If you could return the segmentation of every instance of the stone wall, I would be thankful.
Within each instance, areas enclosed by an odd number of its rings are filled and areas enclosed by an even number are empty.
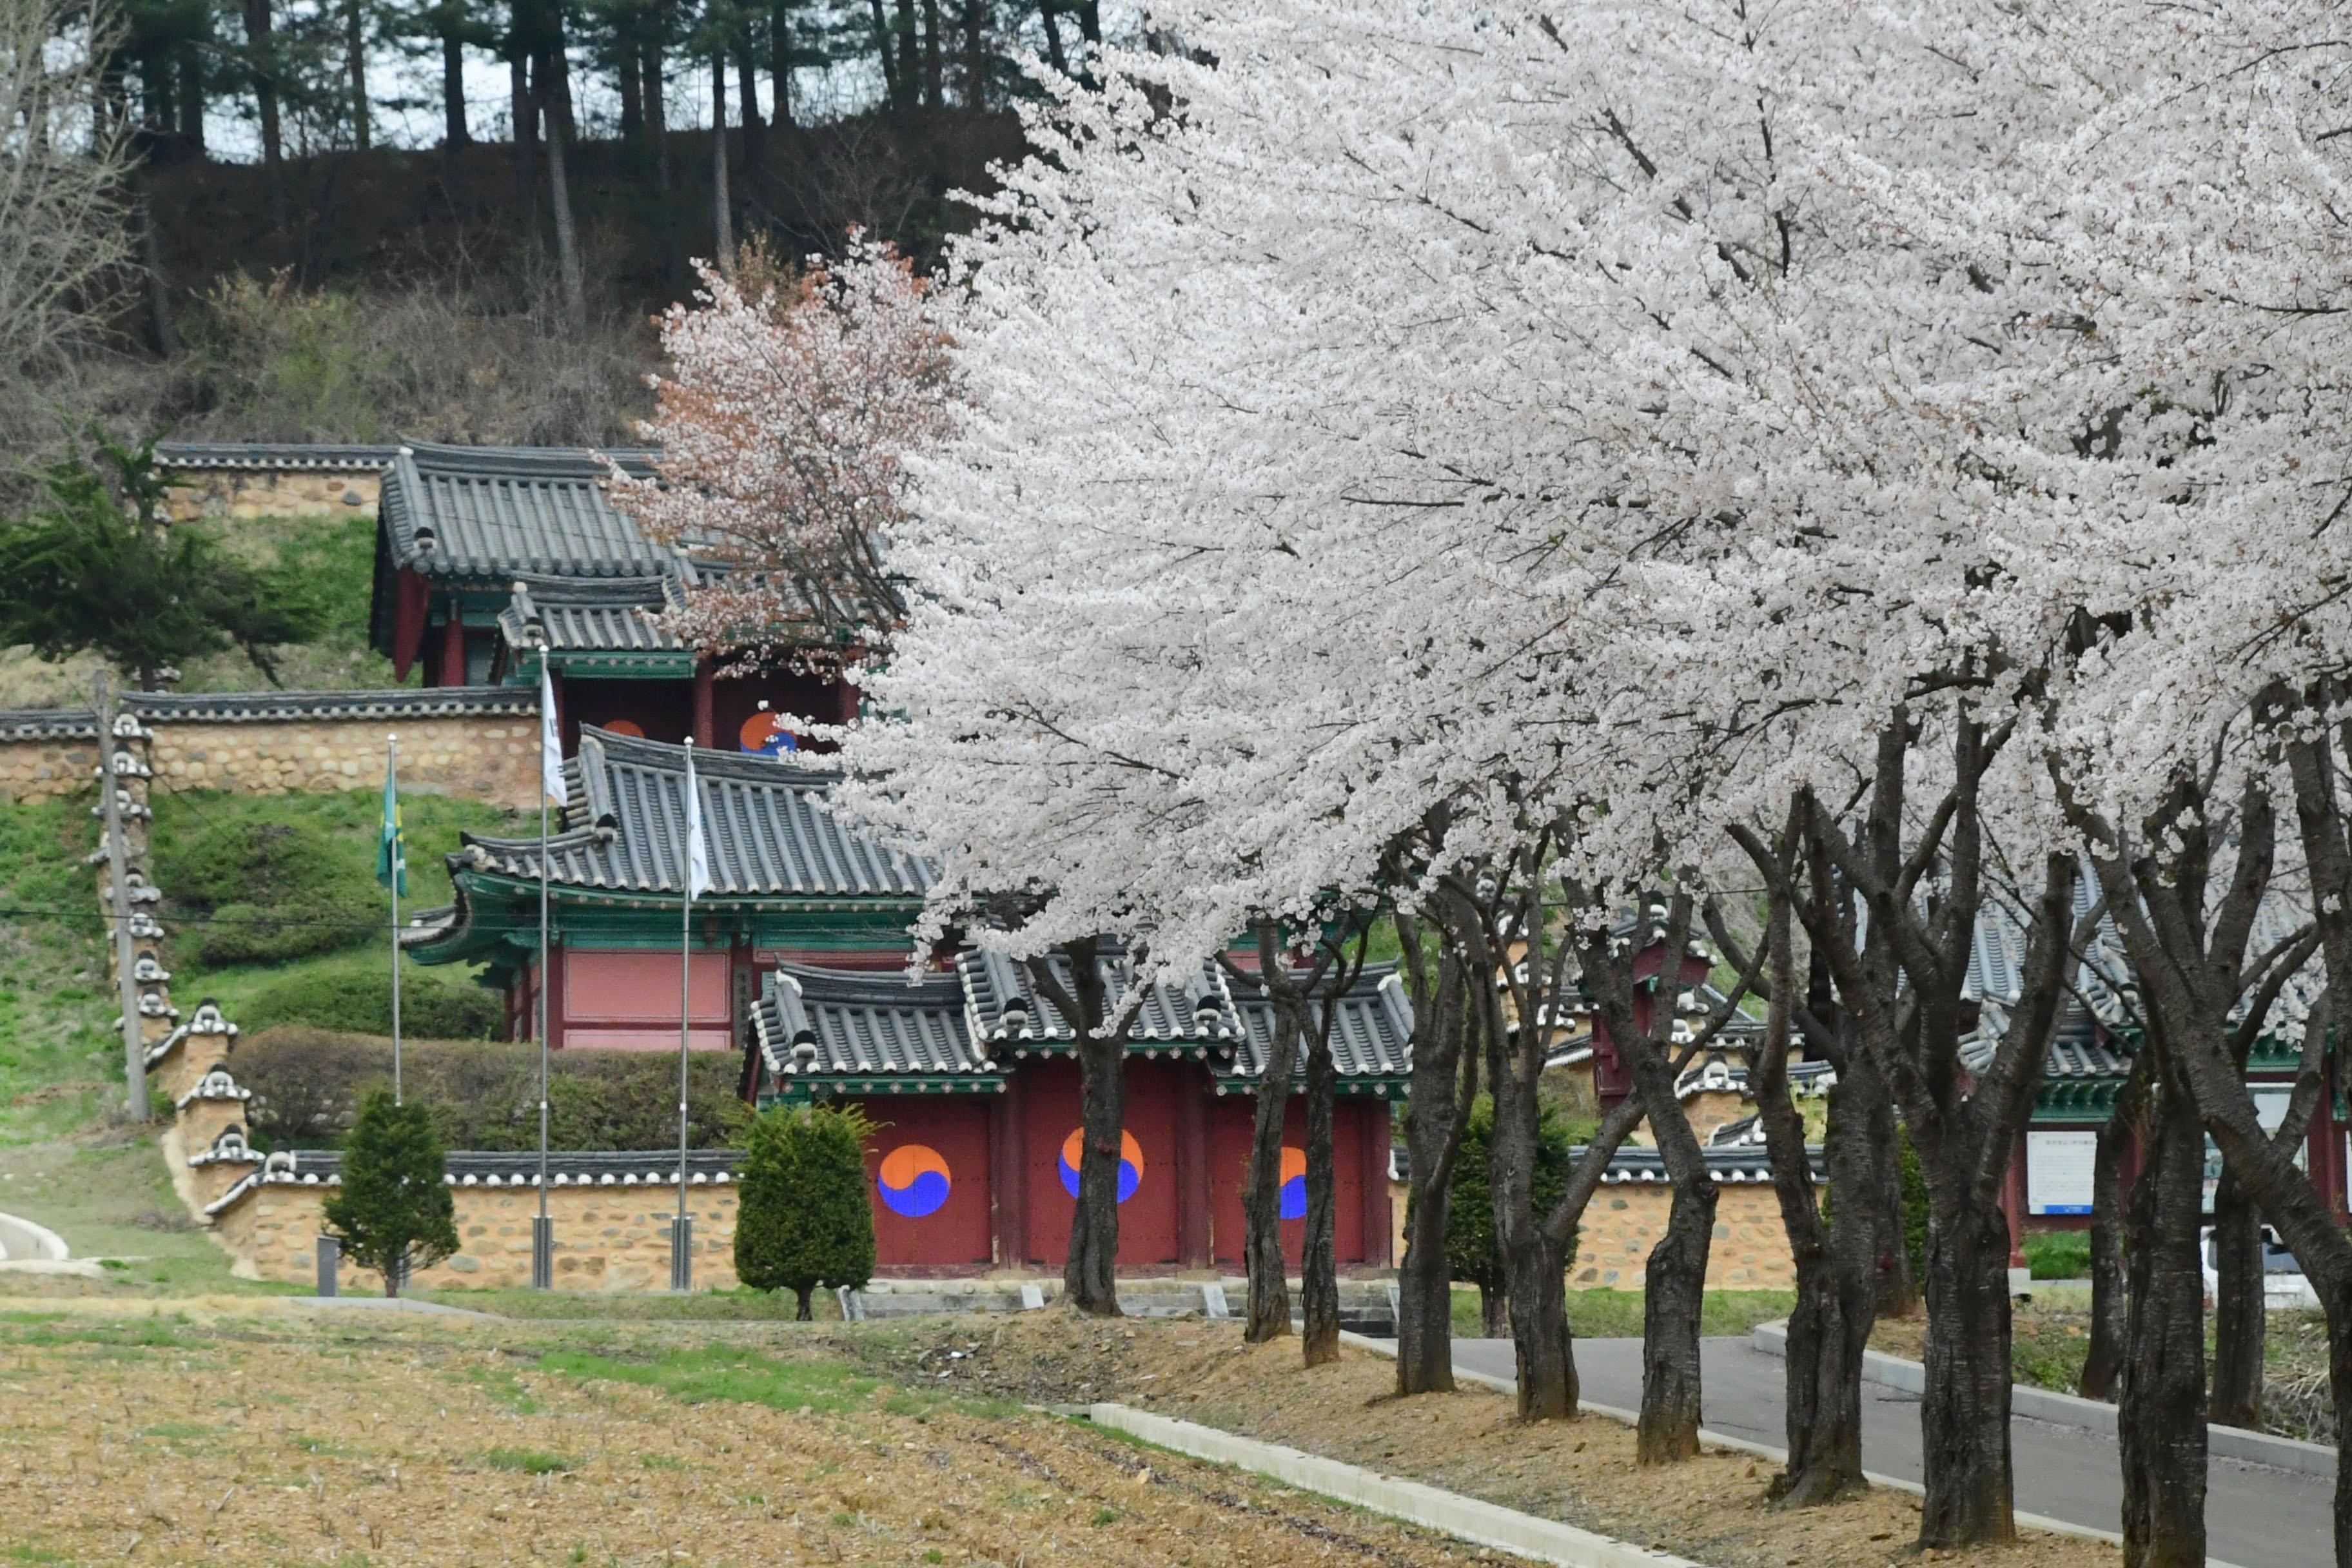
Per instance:
[[[1580,1235],[1578,1255],[1568,1281],[1571,1289],[1643,1289],[1647,1255],[1664,1234],[1673,1192],[1665,1184],[1603,1184],[1587,1209]],[[1761,1184],[1720,1184],[1706,1287],[1710,1289],[1794,1289],[1793,1262],[1772,1186]]]
[[[173,465],[171,471],[187,483],[168,492],[165,509],[172,520],[336,517],[373,515],[380,500],[381,474],[372,471],[273,470],[233,468],[205,468]]]
[[[84,722],[79,734],[27,732],[14,734],[0,730],[0,805],[36,802],[92,793],[100,755],[92,723]]]
[[[538,785],[538,722],[536,692],[501,687],[318,693],[130,694],[124,706],[152,734],[144,758],[163,790],[215,789],[254,795],[374,787],[383,778],[386,736],[399,735],[402,787],[524,808],[536,802]],[[0,712],[0,805],[21,804],[88,793],[99,761],[92,716],[84,710]]]
[[[553,1222],[555,1283],[558,1289],[625,1291],[667,1289],[670,1226],[677,1205],[676,1186],[557,1186],[549,1188],[549,1211]],[[216,1217],[214,1235],[236,1259],[236,1271],[264,1279],[305,1286],[315,1282],[320,1205],[326,1187],[270,1184],[257,1185]],[[421,1287],[528,1288],[530,1283],[530,1234],[539,1199],[535,1189],[459,1187],[453,1192],[461,1250],[431,1268],[415,1271],[411,1282]],[[737,1284],[732,1253],[737,1190],[731,1185],[689,1186],[695,1245],[695,1289],[731,1289]],[[345,1263],[341,1288],[354,1293],[382,1291],[381,1277]]]
[[[387,733],[398,734],[401,788],[480,800],[521,808],[537,800],[537,722],[534,717],[489,715],[449,719],[215,724],[158,724],[152,751],[155,773],[164,790],[214,789],[246,795],[331,792],[381,785]]]

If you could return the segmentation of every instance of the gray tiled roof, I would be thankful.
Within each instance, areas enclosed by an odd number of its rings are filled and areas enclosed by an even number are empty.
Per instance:
[[[956,960],[966,988],[973,1035],[988,1046],[1009,1046],[1014,1055],[1064,1047],[1075,1042],[1077,1031],[1048,1003],[1037,995],[1024,964],[990,951],[966,950]],[[1196,973],[1178,978],[1161,977],[1143,1002],[1129,1035],[1131,1043],[1160,1042],[1189,1047],[1238,1045],[1244,1034],[1231,993],[1213,962],[1204,962]],[[1122,952],[1107,942],[1098,963],[1108,1006],[1121,1006],[1129,980],[1129,966]],[[1066,987],[1069,973],[1068,961],[1056,953],[1049,962]],[[1007,1020],[1006,1010],[1017,1002],[1026,1017]]]
[[[920,900],[932,879],[929,866],[855,835],[838,822],[825,805],[833,777],[760,756],[704,751],[694,763],[714,888],[702,897],[718,900],[783,898]],[[674,896],[683,891],[685,747],[583,727],[578,755],[566,764],[573,787],[562,834],[549,840],[550,880],[564,887]],[[453,872],[473,868],[528,881],[539,878],[539,839],[466,837],[465,848],[449,858]]]
[[[2129,1072],[2132,1057],[2111,1045],[2105,1031],[2095,1026],[2079,1006],[2069,1004],[2064,1018],[2051,1043],[2042,1074],[2043,1083],[2092,1079],[2120,1078]],[[1961,1061],[1970,1073],[1981,1073],[1990,1066],[2007,1021],[2006,1013],[1989,1005],[1984,1008],[1984,1022],[1960,1042]]]
[[[1769,1184],[1771,1178],[1766,1150],[1759,1144],[1709,1145],[1702,1149],[1712,1180],[1717,1184]],[[1646,1145],[1622,1145],[1612,1156],[1602,1178],[1603,1184],[1670,1184],[1661,1152]],[[1818,1145],[1808,1145],[1808,1159],[1816,1184],[1826,1176]],[[1582,1145],[1572,1150],[1572,1157],[1580,1160],[1585,1151]]]
[[[647,1151],[549,1152],[549,1186],[677,1186],[679,1153],[674,1149]],[[256,1187],[270,1184],[339,1185],[341,1152],[331,1149],[275,1152],[205,1210],[207,1215],[221,1214]],[[445,1183],[450,1186],[529,1187],[537,1185],[540,1156],[534,1152],[518,1152],[452,1151],[445,1156]],[[691,1150],[686,1160],[688,1185],[731,1184],[741,1166],[739,1150]]]
[[[268,471],[303,470],[358,472],[380,470],[392,464],[400,448],[393,446],[346,444],[247,443],[206,441],[158,441],[152,450],[157,467],[168,469],[180,468]]]
[[[678,552],[646,537],[633,520],[612,505],[605,490],[607,470],[602,458],[583,450],[418,445],[402,448],[383,483],[381,514],[393,566],[412,567],[426,576],[508,582],[520,575],[619,578],[656,574],[678,560]],[[650,472],[646,451],[614,451],[605,454],[632,473]]]
[[[261,723],[313,719],[391,719],[537,713],[537,693],[499,687],[452,687],[331,691],[279,691],[211,693],[133,692],[123,694],[122,711],[143,721],[170,723]],[[0,710],[0,740],[77,739],[95,737],[95,713],[89,709]]]
[[[1337,1005],[1331,1034],[1333,1060],[1339,1078],[1401,1078],[1411,1072],[1412,1013],[1395,963],[1368,964]],[[1254,1080],[1262,1075],[1272,1046],[1276,1008],[1255,984],[1227,980],[1248,1031],[1229,1065],[1220,1068],[1220,1077]]]
[[[651,619],[650,614],[678,607],[683,601],[677,577],[667,574],[597,579],[528,576],[517,578],[509,604],[499,612],[499,626],[508,647],[520,651],[531,646],[530,626],[536,617],[552,653],[616,653],[682,651],[687,646]]]
[[[910,985],[902,972],[852,972],[784,963],[764,978],[761,999],[753,1015],[756,1041],[768,1073],[777,1079],[855,1077],[972,1076],[994,1072],[995,1065],[973,1044],[968,1025],[964,985],[957,973],[929,974]],[[804,1061],[793,1049],[803,1042],[815,1049]]]

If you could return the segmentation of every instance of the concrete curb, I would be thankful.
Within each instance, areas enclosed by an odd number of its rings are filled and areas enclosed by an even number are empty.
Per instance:
[[[58,1234],[34,1222],[11,1215],[0,1214],[0,1259],[15,1262],[59,1262],[68,1259],[69,1252],[66,1243]]]
[[[1362,1468],[1116,1404],[1098,1404],[1087,1407],[1092,1422],[1193,1458],[1228,1465],[1465,1541],[1561,1568],[1705,1568],[1693,1562],[1405,1479],[1385,1476]]]
[[[2221,1426],[2208,1426],[2209,1455],[2332,1480],[2337,1471],[2337,1450],[2331,1447]],[[2115,1405],[2051,1390],[2012,1384],[2011,1407],[2014,1414],[2114,1437],[2118,1414]],[[1924,1367],[1918,1363],[1874,1352],[1865,1352],[1864,1381],[1916,1394],[1924,1389]],[[1761,1324],[1751,1332],[1751,1345],[1759,1352],[1778,1357],[1786,1354],[1786,1322]]]
[[[2019,1511],[2012,1516],[2019,1527],[2120,1546],[2122,1534],[2041,1515]],[[1779,1465],[1786,1465],[1787,1450],[1702,1428],[1698,1435],[1703,1447],[1748,1455]],[[1469,1384],[1516,1396],[1516,1384],[1510,1380],[1458,1368],[1454,1372],[1457,1384]],[[1579,1411],[1631,1426],[1638,1424],[1638,1412],[1581,1400]],[[1917,1482],[1865,1470],[1864,1478],[1870,1484],[1916,1496],[1924,1496],[1924,1487]],[[1394,1342],[1342,1332],[1341,1342],[1392,1359],[1397,1352]],[[2208,1568],[2234,1568],[2234,1564],[2208,1557]]]

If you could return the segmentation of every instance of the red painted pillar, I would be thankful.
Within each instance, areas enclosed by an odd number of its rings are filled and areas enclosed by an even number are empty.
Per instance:
[[[1392,1122],[1387,1100],[1360,1100],[1356,1102],[1363,1121],[1361,1142],[1363,1152],[1364,1267],[1369,1270],[1392,1267],[1393,1220],[1389,1186],[1389,1168]]]
[[[693,706],[693,732],[695,744],[708,750],[714,745],[713,689],[713,667],[711,659],[707,656],[698,661],[694,679]]]
[[[547,995],[548,1036],[551,1049],[562,1049],[565,1039],[564,983],[568,970],[568,954],[563,947],[551,939],[549,988]]]
[[[1212,1237],[1212,1195],[1206,1129],[1208,1086],[1205,1068],[1198,1064],[1183,1064],[1173,1077],[1177,1100],[1177,1163],[1178,1200],[1177,1230],[1179,1266],[1186,1269],[1204,1269],[1213,1266]]]
[[[465,646],[461,605],[455,595],[448,599],[443,638],[438,684],[444,688],[466,685]]]

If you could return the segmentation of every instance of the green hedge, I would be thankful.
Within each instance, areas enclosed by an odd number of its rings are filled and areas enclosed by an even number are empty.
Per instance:
[[[252,1091],[247,1125],[264,1148],[336,1146],[352,1124],[367,1090],[391,1085],[392,1048],[388,1038],[282,1026],[242,1037],[228,1066],[242,1086]],[[443,1144],[453,1150],[520,1152],[536,1148],[538,1049],[534,1044],[404,1039],[402,1064],[404,1097],[428,1105]],[[575,1150],[637,1150],[676,1147],[677,1058],[668,1052],[562,1050],[550,1058],[551,1147]],[[736,1094],[740,1064],[731,1053],[702,1052],[689,1058],[689,1135],[694,1147],[726,1147],[750,1116]]]
[[[260,986],[234,1016],[242,1029],[254,1033],[286,1024],[388,1037],[392,1028],[390,958],[387,951],[300,966]],[[472,983],[471,972],[405,964],[402,980],[402,1033],[422,1038],[488,1040],[501,1031],[505,1020],[499,994]]]

